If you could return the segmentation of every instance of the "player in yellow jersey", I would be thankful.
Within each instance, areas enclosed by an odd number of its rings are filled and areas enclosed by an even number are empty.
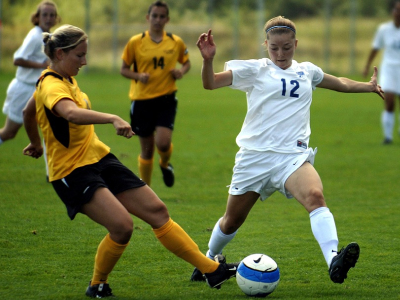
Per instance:
[[[164,183],[169,187],[174,185],[174,171],[170,162],[170,158],[173,150],[172,135],[177,107],[176,93],[177,89],[175,81],[182,78],[190,69],[189,53],[186,46],[180,37],[163,31],[165,26],[169,20],[169,12],[168,5],[163,1],[156,1],[150,5],[146,18],[149,23],[149,30],[133,36],[125,46],[122,56],[121,74],[131,80],[129,96],[131,100],[131,125],[133,130],[139,137],[141,148],[141,152],[138,159],[140,177],[150,186],[153,167],[154,152],[156,147],[160,156],[159,163],[163,176]],[[181,68],[176,68],[177,63],[181,63]]]
[[[113,124],[118,135],[129,138],[134,135],[130,124],[116,115],[91,110],[91,103],[87,95],[80,90],[75,77],[82,66],[86,65],[87,36],[81,29],[71,25],[63,25],[52,34],[44,33],[45,53],[50,59],[50,67],[43,71],[37,83],[36,91],[24,110],[24,125],[31,143],[23,150],[24,154],[37,158],[44,154],[37,125],[39,125],[45,140],[49,171],[49,179],[58,195],[66,206],[69,217],[73,220],[77,213],[82,213],[106,228],[108,233],[98,246],[95,259],[93,276],[86,291],[87,296],[97,298],[113,296],[108,283],[108,277],[130,241],[133,229],[133,222],[131,214],[148,223],[159,240],[169,251],[193,265],[204,273],[209,286],[219,288],[224,281],[236,275],[237,264],[227,264],[223,256],[216,256],[215,260],[211,260],[201,253],[197,245],[178,224],[170,218],[167,207],[147,185],[127,168],[110,152],[110,148],[99,140],[94,131],[94,124]]]

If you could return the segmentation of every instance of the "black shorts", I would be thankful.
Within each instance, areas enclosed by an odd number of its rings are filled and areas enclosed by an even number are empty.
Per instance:
[[[140,137],[147,137],[153,134],[157,126],[166,127],[173,130],[177,108],[177,99],[175,96],[176,92],[172,94],[163,96],[152,99],[132,101],[130,114],[132,130]]]
[[[78,212],[81,212],[81,207],[92,199],[95,191],[101,187],[106,187],[115,195],[129,189],[141,187],[145,185],[145,182],[140,179],[131,171],[120,162],[113,154],[110,153],[96,163],[78,168],[62,179],[54,181],[52,183],[54,189],[66,206],[68,215],[72,221]]]

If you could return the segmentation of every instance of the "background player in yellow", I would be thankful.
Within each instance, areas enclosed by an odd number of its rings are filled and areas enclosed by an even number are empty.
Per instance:
[[[138,160],[140,177],[149,185],[151,184],[154,151],[156,147],[160,156],[159,163],[163,176],[164,183],[170,188],[174,183],[174,171],[170,162],[170,158],[173,150],[172,135],[177,107],[177,98],[175,97],[177,89],[175,81],[182,78],[190,69],[190,64],[188,50],[181,38],[163,30],[169,19],[169,7],[164,1],[155,1],[150,6],[146,18],[149,24],[149,30],[133,36],[125,46],[122,56],[121,74],[125,77],[131,79],[129,96],[132,101],[130,114],[132,130],[139,136],[141,151]],[[178,61],[181,65],[181,69],[175,69]]]

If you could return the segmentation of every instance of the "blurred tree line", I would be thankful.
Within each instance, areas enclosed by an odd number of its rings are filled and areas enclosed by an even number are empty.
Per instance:
[[[149,5],[153,0],[71,0],[67,1],[57,0],[53,0],[58,6],[61,16],[65,16],[70,19],[69,15],[82,19],[85,15],[84,8],[90,8],[91,14],[97,16],[96,22],[111,22],[114,17],[115,9],[118,8],[118,17],[119,23],[143,22]],[[190,15],[190,20],[195,20],[204,19],[205,12],[215,18],[224,18],[230,14],[234,3],[237,3],[240,10],[254,11],[257,10],[260,0],[166,0],[170,8],[171,19],[176,22],[188,20],[182,16]],[[332,16],[349,16],[353,1],[349,0],[263,0],[264,6],[268,15],[271,16],[282,15],[288,18],[294,19],[319,16],[323,14],[326,5],[329,5]],[[28,15],[30,15],[40,0],[0,0],[2,7],[2,24],[16,25],[20,22],[21,14],[26,21]],[[365,17],[383,17],[389,15],[393,0],[356,0],[358,14]]]

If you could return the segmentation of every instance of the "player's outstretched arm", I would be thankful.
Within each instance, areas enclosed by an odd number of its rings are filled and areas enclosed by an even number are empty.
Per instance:
[[[99,112],[97,111],[79,108],[74,102],[68,99],[61,99],[54,107],[54,111],[69,122],[76,124],[82,125],[99,124],[105,124],[112,123],[116,131],[117,135],[123,136],[127,138],[131,138],[135,134],[132,130],[130,124],[118,116],[113,114]]]
[[[320,84],[316,85],[319,87],[346,93],[367,93],[372,92],[378,94],[384,100],[384,92],[381,87],[377,82],[377,74],[378,72],[377,67],[374,67],[374,72],[369,82],[361,82],[352,80],[348,78],[342,77],[338,77],[325,73],[323,79]]]
[[[216,45],[214,42],[211,29],[206,33],[202,33],[199,38],[196,44],[199,49],[201,54],[203,58],[202,73],[202,77],[203,87],[210,90],[222,87],[231,85],[233,80],[232,73],[230,70],[218,73],[215,73],[213,67],[213,60],[215,56],[216,52]]]

